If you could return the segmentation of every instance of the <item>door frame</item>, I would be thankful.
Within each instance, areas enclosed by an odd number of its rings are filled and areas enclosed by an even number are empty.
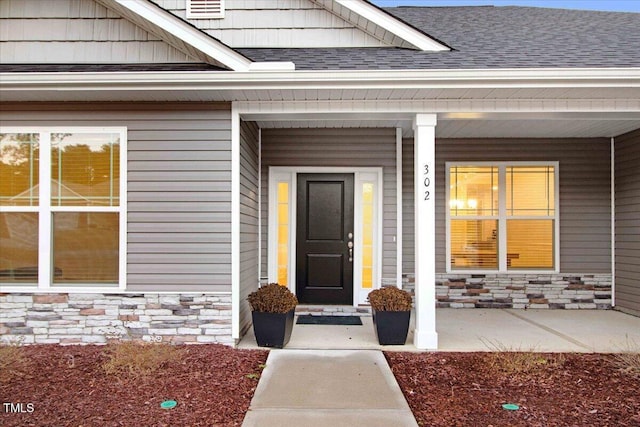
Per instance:
[[[297,173],[317,173],[321,174],[342,173],[354,173],[354,243],[353,306],[365,303],[368,293],[373,289],[380,287],[382,266],[383,182],[383,167],[275,167],[271,166],[269,170],[268,193],[268,281],[272,283],[278,281],[278,262],[276,254],[278,253],[278,183],[288,182],[288,243],[287,280],[289,291],[296,293],[296,271],[295,271],[297,252],[296,248],[297,178]],[[362,253],[362,187],[366,182],[375,184],[374,196],[373,265],[373,279],[371,288],[362,288],[362,266],[363,262]]]

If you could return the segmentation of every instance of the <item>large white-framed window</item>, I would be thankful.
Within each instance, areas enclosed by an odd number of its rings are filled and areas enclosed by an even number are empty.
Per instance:
[[[269,167],[268,265],[268,280],[286,286],[294,293],[296,292],[296,278],[295,274],[296,256],[296,215],[297,173],[354,173],[354,179],[354,305],[364,304],[370,291],[381,286],[382,262],[382,229],[383,177],[382,168],[370,167],[349,168],[345,167]]]
[[[35,288],[39,290],[89,289],[94,291],[124,289],[126,272],[126,127],[69,127],[17,128],[1,127],[0,132],[0,283],[9,290]]]
[[[558,162],[446,162],[446,198],[447,272],[465,271],[494,272],[518,272],[559,271],[559,189]]]

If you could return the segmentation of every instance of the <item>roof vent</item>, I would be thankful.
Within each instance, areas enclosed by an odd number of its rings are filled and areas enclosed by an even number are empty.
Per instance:
[[[224,18],[224,0],[187,0],[187,18],[190,19],[215,18]]]

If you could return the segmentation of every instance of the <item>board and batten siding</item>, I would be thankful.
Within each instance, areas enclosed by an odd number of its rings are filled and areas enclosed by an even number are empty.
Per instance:
[[[560,271],[570,273],[611,273],[611,171],[610,140],[604,139],[437,139],[436,144],[436,273],[446,273],[446,222],[445,162],[480,161],[484,162],[539,161],[559,161],[560,243]],[[403,220],[405,225],[403,235],[403,273],[413,273],[415,268],[413,199],[413,139],[404,139],[403,144]]]
[[[93,0],[1,0],[0,5],[0,43],[3,63],[146,63],[161,62],[165,63],[194,62],[194,59],[132,23],[124,19]]]
[[[615,145],[615,272],[615,293],[616,309],[640,316],[640,129],[631,133],[615,138]]]
[[[0,108],[0,119],[3,126],[58,126],[62,127],[123,126],[127,128],[128,166],[127,203],[128,212],[127,263],[127,291],[152,292],[231,292],[231,113],[229,104],[158,104],[152,103],[130,104],[5,104]]]
[[[354,128],[346,129],[262,129],[262,148],[262,277],[267,275],[268,256],[267,247],[268,221],[268,171],[270,166],[286,166],[343,167],[383,167],[383,208],[382,223],[383,227],[382,258],[382,280],[393,280],[396,276],[396,244],[393,238],[397,235],[396,224],[396,190],[395,129]]]
[[[258,288],[259,280],[259,268],[258,264],[259,248],[259,144],[259,128],[254,122],[246,122],[242,121],[240,129],[240,332],[241,336],[251,326],[251,314],[250,307],[247,301],[247,296]]]

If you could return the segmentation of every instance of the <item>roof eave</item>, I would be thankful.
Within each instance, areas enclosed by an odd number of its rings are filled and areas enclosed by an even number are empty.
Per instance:
[[[0,73],[0,91],[29,89],[58,90],[100,90],[104,89],[117,90],[163,90],[183,87],[192,89],[196,87],[226,89],[327,88],[383,88],[422,87],[426,85],[433,87],[516,87],[520,88],[578,86],[640,87],[640,68],[536,68],[528,69],[391,70],[301,71],[263,70],[259,74],[248,70],[244,72],[227,71],[145,72],[69,72],[47,73]]]

